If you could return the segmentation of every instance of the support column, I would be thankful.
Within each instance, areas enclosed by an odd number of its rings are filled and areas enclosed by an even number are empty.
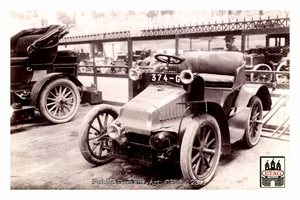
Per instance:
[[[93,64],[93,75],[94,85],[96,85],[96,89],[100,89],[98,88],[97,75],[97,71],[95,65],[96,67],[95,62],[95,55],[96,57],[95,50],[95,44],[93,41],[91,45],[92,50]]]
[[[178,56],[179,54],[179,37],[177,34],[175,37],[175,55]]]
[[[129,71],[132,67],[133,57],[133,43],[131,38],[128,38],[127,42],[128,52],[128,73],[129,75]],[[133,85],[133,81],[128,77],[128,99],[129,97],[128,101],[130,101],[133,97],[133,89],[134,89]]]
[[[241,36],[241,52],[244,53],[245,53],[245,38],[246,38],[244,33],[242,33]]]

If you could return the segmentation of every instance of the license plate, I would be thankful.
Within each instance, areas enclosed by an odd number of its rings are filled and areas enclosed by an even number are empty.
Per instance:
[[[181,84],[181,82],[179,74],[167,74],[155,73],[151,73],[151,82],[157,82],[161,81],[170,82],[177,84]]]

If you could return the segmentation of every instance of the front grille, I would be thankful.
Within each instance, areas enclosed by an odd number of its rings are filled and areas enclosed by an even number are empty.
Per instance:
[[[144,145],[148,145],[150,149],[149,142],[150,137],[149,136],[133,133],[128,133],[127,136],[129,142],[136,143]]]
[[[127,136],[128,142],[121,146],[118,142],[114,141],[113,142],[113,154],[120,157],[124,157],[130,159],[134,159],[138,160],[142,162],[150,162],[152,163],[157,161],[156,152],[156,151],[152,149],[149,145],[149,136],[142,135],[134,133],[128,133]]]

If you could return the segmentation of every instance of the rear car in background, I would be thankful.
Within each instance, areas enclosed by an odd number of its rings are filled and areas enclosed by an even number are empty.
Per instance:
[[[290,60],[289,56],[290,48],[290,38],[289,34],[282,33],[280,34],[270,34],[266,35],[266,46],[258,45],[254,48],[247,50],[245,55],[246,59],[246,70],[261,71],[258,73],[254,72],[250,74],[250,80],[254,82],[264,82],[268,83],[274,81],[278,83],[289,83],[290,78],[288,73],[282,73],[284,74],[276,73],[275,75],[271,73],[263,73],[263,71],[290,72]]]
[[[77,58],[73,51],[58,51],[58,44],[60,39],[69,33],[70,26],[51,25],[47,27],[22,30],[17,34],[11,37],[11,73],[10,100],[12,114],[11,115],[11,124],[34,118],[36,111],[39,111],[42,117],[51,123],[64,123],[72,120],[77,113],[81,100],[80,93],[82,84],[77,78]]]
[[[128,72],[128,57],[127,53],[118,53],[116,59],[114,59],[111,63],[112,66],[115,66],[111,68],[112,73],[118,73],[123,72],[127,74]]]

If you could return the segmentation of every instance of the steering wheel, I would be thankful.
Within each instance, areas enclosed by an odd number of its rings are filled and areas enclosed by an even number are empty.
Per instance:
[[[153,57],[159,61],[163,63],[172,64],[180,64],[186,59],[182,58],[176,56],[164,54],[157,54]]]

